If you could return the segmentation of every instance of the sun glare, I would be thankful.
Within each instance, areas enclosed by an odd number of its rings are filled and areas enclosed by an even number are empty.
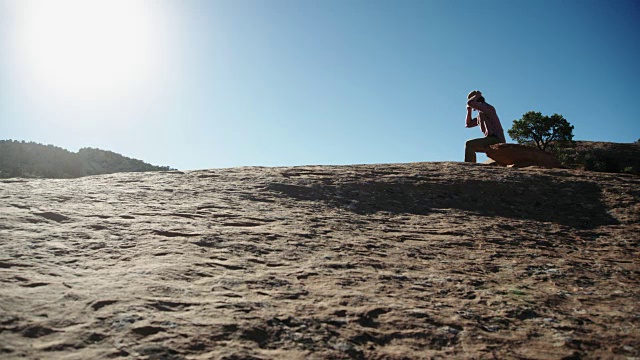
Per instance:
[[[21,10],[17,43],[23,50],[23,63],[30,77],[38,87],[53,93],[75,99],[100,98],[109,97],[126,91],[137,83],[146,81],[152,75],[158,35],[154,26],[151,11],[147,8],[151,2],[127,0],[26,0]]]

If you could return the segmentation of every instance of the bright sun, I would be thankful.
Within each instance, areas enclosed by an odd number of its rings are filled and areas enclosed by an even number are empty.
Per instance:
[[[146,8],[151,2],[127,0],[34,0],[25,2],[20,21],[20,37],[17,41],[23,50],[23,61],[32,79],[41,87],[56,94],[79,99],[107,97],[126,90],[140,82],[145,82],[153,71],[154,58],[157,54],[155,41],[158,37],[150,10]]]

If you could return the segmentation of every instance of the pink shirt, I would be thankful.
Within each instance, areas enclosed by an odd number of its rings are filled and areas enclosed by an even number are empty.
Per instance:
[[[466,127],[469,128],[480,125],[480,128],[486,137],[493,135],[499,139],[501,143],[506,143],[504,132],[497,114],[494,107],[487,103],[469,100],[467,104],[473,108],[479,111],[479,113],[477,117],[466,123]]]

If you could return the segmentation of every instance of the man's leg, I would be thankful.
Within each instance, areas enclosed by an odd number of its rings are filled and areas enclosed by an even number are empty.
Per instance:
[[[484,150],[487,146],[499,143],[500,142],[497,138],[493,136],[488,136],[490,137],[486,137],[468,140],[465,146],[465,162],[471,162],[476,163],[476,152],[484,152]]]

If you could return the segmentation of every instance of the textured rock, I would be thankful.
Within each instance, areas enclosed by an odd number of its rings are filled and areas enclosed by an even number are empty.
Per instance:
[[[548,168],[559,168],[561,165],[554,155],[533,147],[516,144],[509,144],[504,143],[500,144],[492,145],[486,149],[486,155],[501,165],[506,166],[522,167],[531,166],[536,166]]]
[[[640,356],[640,238],[640,180],[637,176],[533,168],[519,169],[460,163],[421,163],[409,164],[226,169],[188,172],[126,173],[65,180],[0,180],[0,356],[4,359],[293,359],[356,358],[398,359],[455,358],[636,358]]]

